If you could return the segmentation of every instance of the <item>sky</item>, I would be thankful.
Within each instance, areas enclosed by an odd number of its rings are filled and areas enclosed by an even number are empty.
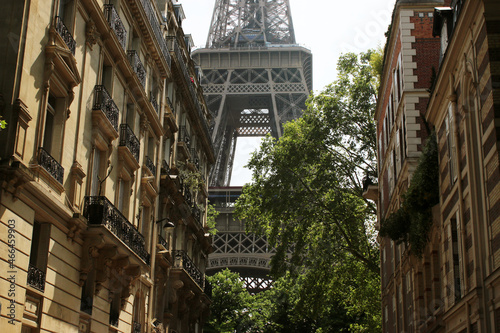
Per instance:
[[[378,46],[383,47],[385,43],[384,35],[389,25],[395,0],[352,0],[348,1],[332,0],[290,0],[291,14],[297,43],[311,50],[313,55],[313,86],[315,92],[319,92],[327,85],[336,79],[336,61],[342,53],[351,52],[359,53]],[[180,0],[176,2],[182,4],[186,17],[183,23],[184,34],[191,34],[196,47],[204,47],[206,42],[214,7],[216,0]],[[240,186],[252,180],[250,170],[244,168],[251,153],[258,148],[260,138],[241,138],[237,140],[235,161],[233,167],[233,176],[231,180],[231,186]]]

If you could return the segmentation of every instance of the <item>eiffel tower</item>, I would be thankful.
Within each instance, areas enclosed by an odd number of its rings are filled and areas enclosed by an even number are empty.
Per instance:
[[[270,249],[265,240],[253,235],[246,235],[242,223],[232,218],[232,206],[242,189],[229,188],[238,137],[263,136],[270,134],[275,137],[281,137],[284,123],[300,117],[312,87],[312,56],[311,51],[297,44],[295,38],[289,0],[216,0],[206,47],[193,51],[193,59],[200,68],[201,80],[206,100],[213,119],[210,127],[217,159],[209,180],[211,201],[215,204],[220,213],[217,223],[218,233],[214,240],[215,251],[210,257],[208,272],[226,267],[239,272],[247,282],[247,287],[253,291],[265,289],[269,282],[265,277],[269,269]]]

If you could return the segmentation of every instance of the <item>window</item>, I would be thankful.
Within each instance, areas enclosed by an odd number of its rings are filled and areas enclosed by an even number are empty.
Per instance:
[[[57,16],[61,17],[65,25],[70,29],[71,29],[73,25],[73,21],[74,1],[72,0],[59,0],[59,4]]]
[[[99,196],[103,195],[102,191],[103,189],[101,183],[106,177],[103,172],[105,167],[104,164],[106,160],[105,156],[106,152],[102,151],[95,147],[93,155],[91,181],[91,191],[90,196]]]
[[[448,163],[450,178],[450,185],[452,185],[457,181],[456,149],[454,133],[454,128],[453,124],[454,122],[453,111],[453,107],[451,103],[450,103],[447,114],[445,118],[446,137],[447,143],[448,156],[449,160]]]
[[[56,161],[60,161],[62,154],[63,136],[65,120],[64,114],[65,102],[63,98],[57,98],[53,95],[49,93],[47,102],[45,122],[42,145],[43,149],[53,157]]]
[[[118,194],[117,203],[118,201],[117,207],[120,212],[128,219],[129,210],[130,196],[130,181],[122,178],[119,178],[118,183]]]
[[[450,224],[452,245],[452,252],[453,274],[453,279],[454,293],[455,301],[461,300],[462,296],[462,262],[461,239],[461,235],[460,226],[458,222],[458,211],[456,216],[450,220]]]
[[[32,287],[43,292],[45,288],[45,279],[47,264],[49,246],[50,236],[50,224],[44,223],[43,224],[35,221],[33,225],[33,231],[29,261],[28,278],[27,283]]]

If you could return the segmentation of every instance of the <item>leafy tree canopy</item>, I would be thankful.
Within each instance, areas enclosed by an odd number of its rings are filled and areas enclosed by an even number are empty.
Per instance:
[[[285,277],[296,284],[297,301],[292,303],[293,309],[299,317],[317,320],[325,316],[330,304],[340,304],[347,316],[357,318],[357,324],[350,325],[354,331],[379,328],[379,254],[373,228],[375,208],[373,203],[362,198],[364,176],[376,174],[376,143],[375,124],[373,119],[376,102],[377,76],[370,62],[373,51],[358,55],[350,53],[342,56],[338,63],[338,79],[319,94],[309,98],[303,117],[284,125],[284,135],[279,140],[268,136],[263,141],[259,150],[254,153],[248,164],[253,173],[253,183],[246,185],[236,205],[236,216],[245,221],[247,231],[266,235],[276,251],[271,263],[272,272],[275,277]]]

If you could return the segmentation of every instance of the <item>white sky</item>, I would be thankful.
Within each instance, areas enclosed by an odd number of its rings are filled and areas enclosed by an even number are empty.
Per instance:
[[[313,85],[316,92],[321,91],[323,87],[332,82],[336,79],[336,63],[341,53],[350,52],[363,52],[370,48],[383,47],[385,43],[384,35],[389,25],[395,0],[352,0],[348,1],[332,0],[290,0],[293,24],[297,43],[311,49],[313,56]],[[182,4],[186,17],[183,23],[183,29],[186,34],[191,34],[197,47],[204,47],[206,42],[214,6],[216,0],[178,0],[177,2]],[[247,163],[250,153],[257,149],[260,139],[256,138],[240,138],[237,142],[235,162],[233,168],[232,186],[239,186],[251,180],[250,171],[242,167]]]

